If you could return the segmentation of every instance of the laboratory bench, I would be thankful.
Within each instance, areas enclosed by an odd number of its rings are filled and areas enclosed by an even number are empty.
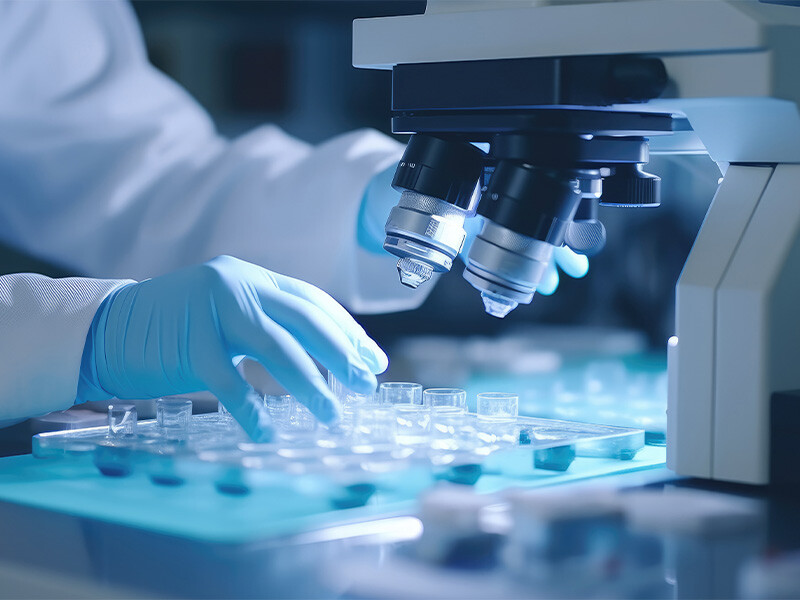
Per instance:
[[[574,564],[537,553],[535,560],[540,568],[535,580],[509,576],[503,564],[503,540],[513,538],[504,496],[499,489],[487,489],[491,543],[470,541],[443,559],[423,560],[417,555],[423,529],[415,502],[376,503],[330,511],[320,506],[292,506],[262,491],[240,497],[209,493],[190,484],[177,489],[160,488],[135,475],[122,479],[102,477],[89,462],[39,460],[28,455],[0,459],[0,575],[7,584],[0,588],[0,597],[186,597],[190,598],[267,597],[282,598],[519,597],[521,589],[526,597],[638,597],[679,598],[790,597],[768,589],[782,576],[794,582],[793,593],[800,596],[800,561],[782,565],[800,546],[800,492],[795,489],[773,489],[681,479],[659,466],[595,478],[567,480],[541,491],[556,490],[565,498],[607,493],[610,488],[637,500],[631,510],[639,529],[634,546],[615,558],[626,579],[603,577],[608,590],[595,581],[591,590],[557,584],[540,569],[549,564],[562,583],[580,561],[581,553],[605,555],[602,546],[586,550],[586,539],[608,524],[577,518],[568,534],[557,528],[549,533],[569,542],[583,551],[571,556]],[[650,512],[641,502],[652,503]]]
[[[583,335],[572,342],[580,349],[602,340],[603,348],[578,357],[571,349],[551,350],[567,337],[560,331],[544,347],[530,344],[531,336],[491,339],[427,338],[393,350],[393,381],[419,381],[428,387],[441,378],[467,390],[471,411],[478,391],[519,391],[519,413],[555,422],[578,421],[623,426],[608,445],[582,447],[572,432],[566,446],[536,447],[529,436],[519,435],[514,450],[488,458],[480,467],[468,464],[435,474],[418,466],[333,484],[306,477],[274,478],[267,470],[233,479],[186,463],[188,476],[166,477],[147,462],[132,468],[118,456],[84,452],[58,444],[71,437],[104,447],[97,433],[42,434],[33,442],[34,453],[0,458],[0,597],[353,598],[800,598],[800,489],[742,486],[675,477],[665,466],[665,366],[663,356],[637,353],[638,343],[623,335]],[[263,454],[251,449],[246,452],[249,466],[271,466]],[[24,426],[17,426],[15,453],[28,449]],[[218,423],[223,413],[192,416],[192,423]],[[157,421],[138,421],[141,436],[157,426]]]

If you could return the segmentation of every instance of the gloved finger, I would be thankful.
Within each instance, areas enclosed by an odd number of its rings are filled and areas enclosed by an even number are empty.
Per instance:
[[[385,237],[385,226],[391,210],[397,203],[400,198],[400,193],[392,188],[391,184],[398,164],[394,162],[390,166],[373,177],[367,186],[362,200],[357,220],[357,239],[359,246],[375,254],[384,254],[383,245]]]
[[[537,293],[548,296],[553,294],[556,290],[559,284],[559,275],[554,260],[550,260],[545,270],[545,272],[539,284],[536,289]]]
[[[326,367],[332,371],[338,380],[351,390],[361,393],[371,393],[375,389],[377,382],[369,366],[365,363],[348,337],[329,315],[307,300],[270,287],[256,285],[256,290],[265,313],[275,322],[293,335],[303,348]]]
[[[319,308],[329,316],[345,334],[352,344],[361,358],[375,374],[383,373],[388,367],[388,358],[381,348],[367,334],[343,306],[321,289],[307,282],[272,272],[273,280],[279,289],[308,301]]]
[[[299,343],[288,331],[261,313],[252,318],[248,318],[231,333],[236,337],[235,343],[236,348],[230,350],[236,354],[243,353],[259,361],[286,391],[307,407],[320,421],[327,423],[337,420],[341,413],[340,405],[312,360]]]
[[[575,278],[581,278],[587,274],[589,267],[588,257],[584,255],[576,253],[567,246],[554,248],[553,257],[554,262],[569,276]]]
[[[233,366],[230,359],[221,352],[214,356],[213,364],[204,369],[204,375],[205,383],[208,388],[226,408],[247,434],[254,442],[261,443],[269,442],[272,438],[273,432],[272,422],[262,397],[248,384],[241,377]]]

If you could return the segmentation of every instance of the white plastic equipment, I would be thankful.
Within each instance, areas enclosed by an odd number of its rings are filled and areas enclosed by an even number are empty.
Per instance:
[[[800,389],[800,78],[795,62],[800,53],[800,7],[752,1],[709,0],[702,2],[651,0],[573,3],[429,0],[426,14],[354,21],[353,63],[356,67],[389,69],[395,64],[589,55],[642,54],[662,58],[672,83],[662,98],[648,103],[614,107],[628,110],[669,112],[688,119],[693,131],[660,137],[650,145],[653,152],[707,152],[725,174],[678,283],[676,335],[669,345],[668,465],[679,474],[764,485],[770,481],[770,399],[773,392]]]

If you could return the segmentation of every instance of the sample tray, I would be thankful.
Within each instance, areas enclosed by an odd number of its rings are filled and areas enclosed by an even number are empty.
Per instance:
[[[89,457],[101,474],[111,477],[126,477],[135,473],[145,475],[154,485],[174,487],[190,482],[212,484],[217,493],[235,496],[247,495],[255,489],[273,489],[292,494],[326,498],[331,508],[350,508],[367,504],[376,493],[394,499],[411,499],[439,479],[473,485],[483,476],[533,477],[537,474],[567,472],[576,460],[587,457],[630,462],[644,446],[643,430],[526,417],[504,422],[485,421],[469,413],[449,423],[443,418],[430,426],[439,433],[420,439],[386,443],[334,430],[278,431],[272,443],[253,444],[229,416],[222,414],[193,415],[184,439],[174,439],[155,421],[140,421],[135,435],[110,435],[108,426],[39,434],[33,437],[33,453],[37,458],[70,457]]]
[[[666,370],[657,358],[633,357],[627,361],[617,360],[599,360],[575,361],[563,366],[556,372],[525,376],[520,375],[476,373],[465,386],[472,393],[486,389],[512,391],[520,395],[519,410],[521,414],[550,419],[559,419],[642,429],[646,431],[646,443],[663,446],[666,442],[666,409],[667,405]]]

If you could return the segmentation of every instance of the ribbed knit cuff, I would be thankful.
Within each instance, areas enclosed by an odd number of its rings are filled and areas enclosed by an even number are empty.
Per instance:
[[[90,401],[105,401],[115,396],[103,389],[99,381],[97,365],[97,354],[104,356],[104,334],[111,304],[116,296],[124,289],[135,284],[131,283],[117,288],[109,293],[97,310],[88,331],[82,355],[76,399],[74,404],[79,404]]]

